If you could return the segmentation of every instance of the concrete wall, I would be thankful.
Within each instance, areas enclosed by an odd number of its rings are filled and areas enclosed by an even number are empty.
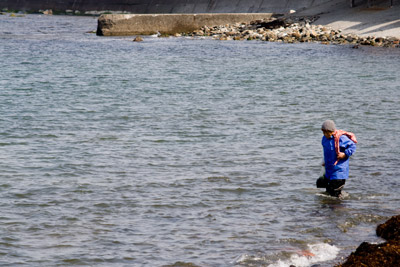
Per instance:
[[[220,14],[139,14],[123,15],[119,14],[107,15],[101,15],[98,20],[98,24],[97,35],[110,36],[133,35],[150,35],[158,32],[164,34],[170,34],[188,32],[198,29],[205,25],[209,26],[213,26],[237,23],[248,22],[261,19],[267,19],[271,17],[273,13],[227,13],[223,14],[219,13]]]
[[[0,0],[0,9],[7,8],[11,10],[21,10],[34,11],[50,9],[54,11],[77,10],[82,12],[93,11],[115,11],[139,14],[164,13],[287,13],[290,9],[299,10],[331,1],[329,0],[50,0]]]

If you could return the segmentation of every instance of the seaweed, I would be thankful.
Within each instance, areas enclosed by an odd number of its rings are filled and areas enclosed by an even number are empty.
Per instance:
[[[341,264],[336,265],[336,267],[353,267],[357,266],[380,267],[385,267],[400,266],[400,215],[394,216],[384,223],[379,225],[376,230],[377,235],[387,240],[388,241],[383,243],[377,244],[371,244],[367,242],[363,242],[356,250],[355,252],[352,252],[345,262]]]

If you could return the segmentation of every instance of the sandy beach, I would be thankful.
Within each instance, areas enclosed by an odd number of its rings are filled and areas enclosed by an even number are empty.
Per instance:
[[[343,33],[352,33],[364,37],[368,36],[383,37],[395,37],[400,38],[400,0],[393,0],[393,6],[390,8],[390,0],[371,1],[371,6],[367,8],[367,1],[356,1],[356,6],[352,8],[350,6],[350,1],[337,0],[333,0],[328,3],[293,13],[297,16],[320,16],[314,23],[315,24],[325,25],[334,28],[332,29],[342,30]]]

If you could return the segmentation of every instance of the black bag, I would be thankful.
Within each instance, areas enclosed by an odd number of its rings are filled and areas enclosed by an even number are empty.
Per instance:
[[[323,176],[319,177],[316,182],[317,189],[318,188],[326,188],[328,184],[328,180],[325,176],[324,174]]]

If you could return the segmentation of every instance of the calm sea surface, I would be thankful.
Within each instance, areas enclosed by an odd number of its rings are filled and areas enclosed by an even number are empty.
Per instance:
[[[144,37],[144,42],[132,42],[133,37],[99,37],[90,32],[97,28],[97,18],[89,17],[27,15],[23,17],[12,17],[8,14],[0,17],[0,266],[65,266],[78,265],[101,266],[269,266],[330,266],[341,261],[363,241],[381,242],[375,235],[375,227],[391,216],[400,214],[400,159],[400,49],[389,49],[311,44],[284,44],[253,41],[219,41],[204,39]],[[350,194],[343,202],[326,197],[314,185],[319,174],[322,155],[320,126],[325,119],[334,119],[339,128],[354,132],[359,142],[356,154],[351,158],[350,177],[344,190]]]

